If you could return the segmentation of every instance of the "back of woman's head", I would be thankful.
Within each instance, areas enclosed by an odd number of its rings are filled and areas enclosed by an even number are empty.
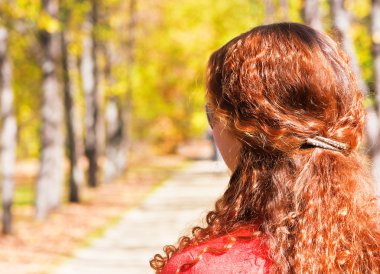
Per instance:
[[[235,38],[213,54],[209,62],[207,84],[208,106],[215,116],[242,144],[237,167],[231,178],[229,186],[223,197],[217,202],[215,211],[209,213],[208,226],[195,234],[195,238],[228,230],[236,226],[256,223],[267,239],[270,254],[274,262],[272,271],[283,273],[380,273],[380,234],[378,224],[378,211],[372,191],[372,185],[357,152],[364,128],[364,113],[361,94],[357,87],[347,59],[330,38],[304,25],[293,23],[279,23],[255,28]],[[337,149],[330,149],[312,142],[321,138],[338,145]]]
[[[363,129],[364,117],[360,93],[345,58],[336,47],[335,43],[326,36],[306,26],[299,24],[283,23],[258,27],[234,39],[212,55],[209,66],[208,97],[211,108],[226,120],[229,128],[242,140],[248,144],[286,153],[294,153],[305,142],[306,138],[320,135],[349,144],[350,150],[355,150],[359,144]]]

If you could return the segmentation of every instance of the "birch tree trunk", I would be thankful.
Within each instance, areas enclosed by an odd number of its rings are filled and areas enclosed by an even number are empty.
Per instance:
[[[319,31],[323,31],[323,28],[320,16],[319,4],[319,0],[304,0],[303,3],[302,11],[302,15],[304,23]]]
[[[371,19],[372,26],[371,27],[372,43],[372,47],[374,68],[374,76],[376,100],[378,115],[377,117],[380,117],[380,62],[380,0],[372,0]],[[378,135],[374,147],[372,155],[373,164],[372,169],[372,173],[375,181],[376,193],[378,195],[380,195],[380,135],[379,128],[380,126],[378,121],[377,125],[370,125],[377,128]]]
[[[125,108],[123,108],[122,117],[123,125],[124,123],[123,140],[122,145],[124,153],[128,154],[131,143],[131,133],[130,135],[131,127],[132,116],[133,88],[133,76],[132,76],[135,59],[135,34],[137,22],[137,0],[130,0],[129,5],[129,19],[127,27],[128,38],[126,43],[127,57],[127,70],[126,74],[127,84],[127,93],[125,105]],[[122,172],[127,168],[128,160],[128,155],[126,155]]]
[[[91,0],[92,5],[90,14],[84,26],[86,34],[83,41],[82,64],[81,69],[83,88],[85,95],[85,125],[86,129],[85,138],[85,153],[88,160],[88,185],[95,188],[98,184],[97,180],[98,172],[98,165],[97,161],[98,157],[98,146],[97,148],[98,141],[99,105],[98,82],[97,51],[96,28],[98,17],[98,5],[97,0]]]
[[[126,159],[126,152],[123,146],[123,135],[125,130],[123,121],[122,120],[121,110],[119,98],[114,97],[109,99],[106,105],[106,109],[105,114],[107,124],[106,153],[106,158],[104,168],[104,172],[105,182],[109,183],[120,175],[121,175],[124,170]]]
[[[265,13],[265,24],[269,24],[274,23],[275,13],[274,15],[275,11],[273,1],[274,0],[264,0],[263,3],[264,3]]]
[[[13,102],[12,77],[12,67],[9,55],[8,46],[8,30],[4,27],[0,27],[0,81],[1,103],[1,116],[2,120],[1,141],[1,158],[2,180],[2,206],[3,210],[2,223],[2,230],[3,234],[10,234],[12,231],[12,212],[11,210],[13,202],[14,186],[14,168],[16,156],[16,132],[17,130],[16,119],[14,115]]]
[[[71,68],[73,68],[73,61],[70,57],[67,48],[67,41],[65,29],[62,29],[60,34],[61,42],[62,67],[63,77],[63,84],[66,128],[67,148],[70,163],[69,172],[69,202],[80,202],[80,187],[83,177],[79,159],[80,155],[79,148],[79,141],[80,143],[79,135],[75,127],[77,117],[76,112],[76,108],[74,102],[74,90],[70,74]]]
[[[60,205],[64,179],[64,147],[62,126],[63,124],[63,109],[61,95],[59,88],[56,63],[59,52],[59,36],[55,33],[51,33],[46,30],[40,30],[39,37],[40,45],[43,53],[41,65],[42,67],[42,105],[41,114],[42,118],[41,141],[41,163],[37,182],[36,205],[36,219],[44,219],[51,210],[56,208]],[[58,4],[56,0],[42,0],[43,11],[53,18],[57,18],[58,12]]]
[[[289,9],[288,0],[280,0],[281,12],[282,20],[284,21],[288,21],[289,19]]]

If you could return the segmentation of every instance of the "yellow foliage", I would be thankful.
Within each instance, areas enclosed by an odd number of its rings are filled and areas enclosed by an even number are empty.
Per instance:
[[[38,18],[37,23],[38,28],[46,31],[50,33],[52,33],[56,32],[60,30],[60,22],[56,19],[52,17],[44,12],[42,12]]]
[[[344,1],[345,7],[348,10],[353,13],[357,16],[361,18],[368,16],[370,12],[371,8],[371,1],[369,0],[353,0],[349,1]]]
[[[99,21],[95,29],[98,40],[99,79],[101,95],[100,102],[105,102],[104,97],[115,96],[125,105],[126,92],[130,86],[133,91],[133,136],[138,139],[142,139],[161,144],[162,151],[172,151],[177,142],[190,138],[202,136],[208,127],[204,112],[205,96],[204,80],[207,61],[211,52],[224,44],[233,37],[265,22],[265,11],[263,1],[251,0],[218,1],[210,0],[197,1],[189,0],[149,0],[139,1],[136,16],[134,63],[129,76],[128,51],[127,41],[131,37],[127,28],[129,20],[129,1],[113,0],[99,1]],[[60,14],[66,16],[63,23],[45,13],[41,13],[41,0],[18,0],[5,2],[0,0],[0,13],[13,19],[16,27],[11,32],[11,54],[15,64],[14,83],[16,95],[16,109],[18,120],[21,124],[19,136],[20,140],[20,155],[37,155],[39,150],[39,121],[38,110],[40,106],[40,63],[38,59],[41,54],[35,34],[39,30],[45,30],[51,33],[56,33],[64,29],[69,39],[68,51],[76,67],[70,71],[75,92],[75,102],[83,118],[85,104],[81,90],[81,81],[80,70],[84,30],[83,26],[91,6],[90,1],[62,0]],[[346,1],[346,7],[354,18],[350,34],[355,42],[355,47],[367,83],[373,83],[371,40],[380,42],[380,34],[374,34],[371,39],[368,23],[370,14],[370,0]],[[302,0],[288,0],[289,21],[301,21]],[[326,29],[331,28],[328,0],[320,0],[322,22]],[[275,20],[283,20],[285,11],[280,8],[280,1],[274,1],[275,13]],[[109,72],[105,72],[109,64]],[[365,104],[371,103],[369,98]]]

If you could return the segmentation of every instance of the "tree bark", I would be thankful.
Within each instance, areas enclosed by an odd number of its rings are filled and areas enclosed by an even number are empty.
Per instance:
[[[82,64],[82,76],[83,88],[85,95],[85,104],[86,108],[85,113],[85,124],[86,128],[85,141],[85,153],[88,160],[88,185],[91,187],[96,187],[98,183],[97,181],[98,171],[98,165],[97,161],[98,157],[98,142],[99,104],[98,76],[97,55],[97,48],[96,27],[98,19],[98,5],[97,0],[91,0],[92,5],[88,20],[84,25],[86,34],[83,41]]]
[[[119,95],[110,97],[106,102],[105,109],[106,139],[104,169],[104,179],[105,183],[109,183],[121,175],[125,169],[127,158],[127,153],[124,142],[125,130],[125,125],[122,113],[123,109],[122,105],[123,97]],[[115,50],[111,41],[109,41],[103,45],[103,51],[105,60],[104,73],[105,80],[108,86],[112,86],[115,82],[112,72],[112,68],[119,55]]]
[[[3,234],[10,234],[12,231],[12,212],[11,210],[13,202],[14,186],[14,169],[16,157],[16,133],[17,129],[16,120],[14,113],[13,105],[14,97],[13,99],[12,78],[12,66],[8,49],[8,30],[4,27],[0,27],[0,81],[1,103],[1,116],[2,120],[1,141],[1,158],[2,180],[2,204],[3,208],[2,225],[2,230]]]
[[[377,117],[380,117],[380,61],[380,0],[372,0],[371,19],[371,26],[372,46],[373,60],[374,80],[375,86],[374,84],[376,98],[376,102],[378,113]],[[380,136],[379,127],[380,127],[379,122],[371,127],[377,128],[377,138],[374,147],[372,155],[373,164],[372,169],[372,173],[374,178],[376,194],[380,196]]]
[[[59,52],[59,36],[55,33],[51,33],[46,30],[40,30],[39,35],[39,40],[43,55],[41,61],[42,73],[42,105],[41,114],[42,118],[41,141],[41,163],[37,183],[36,208],[36,219],[44,219],[51,210],[56,208],[60,205],[64,179],[64,147],[62,126],[63,124],[63,109],[57,76],[56,68],[56,64]],[[44,0],[42,3],[43,11],[53,18],[57,18],[58,12],[58,3],[54,0]]]
[[[80,155],[79,150],[79,137],[77,132],[75,129],[76,120],[77,116],[74,101],[74,90],[70,74],[73,62],[70,57],[67,48],[67,41],[65,29],[62,29],[60,34],[61,42],[62,67],[63,77],[63,84],[66,128],[67,148],[70,163],[69,172],[69,202],[80,202],[80,187],[83,177],[79,159]]]
[[[264,3],[265,13],[265,24],[269,24],[274,23],[275,13],[274,15],[275,11],[273,1],[274,0],[264,0],[263,3]]]
[[[302,15],[304,23],[319,31],[323,31],[323,28],[320,16],[319,7],[319,1],[317,0],[304,0],[303,2]]]
[[[289,9],[288,0],[280,0],[281,12],[283,22],[284,21],[288,21],[289,19]]]
[[[113,97],[108,100],[106,106],[106,110],[105,115],[107,124],[106,153],[106,158],[104,168],[104,172],[105,182],[108,183],[116,178],[121,175],[124,170],[126,159],[126,152],[124,149],[123,144],[124,124],[122,120],[120,102],[118,97]]]
[[[123,142],[122,144],[123,150],[126,154],[126,159],[124,162],[122,172],[127,168],[128,160],[128,153],[131,146],[131,130],[132,112],[133,104],[132,106],[133,98],[133,76],[132,76],[135,59],[135,34],[137,23],[137,0],[130,0],[129,5],[129,19],[127,27],[128,38],[126,43],[127,59],[127,70],[126,75],[127,85],[127,89],[125,105],[122,112],[122,121],[124,125],[123,138]]]

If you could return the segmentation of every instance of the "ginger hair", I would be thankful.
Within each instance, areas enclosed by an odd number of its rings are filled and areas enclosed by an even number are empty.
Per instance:
[[[279,23],[270,25],[260,26],[240,35],[212,54],[208,64],[207,79],[207,101],[215,119],[219,119],[233,135],[241,141],[242,146],[237,167],[231,176],[228,187],[223,196],[216,202],[215,209],[207,214],[206,227],[195,227],[191,236],[180,238],[178,246],[165,246],[166,256],[156,255],[150,265],[159,273],[173,253],[180,251],[187,247],[227,233],[239,227],[255,224],[259,232],[264,236],[269,252],[268,256],[272,263],[270,273],[380,273],[380,243],[379,210],[366,162],[359,152],[365,121],[365,113],[362,103],[362,94],[358,88],[347,58],[331,38],[305,25],[294,23]],[[349,145],[350,149],[345,153],[305,145],[306,137],[323,136]]]

